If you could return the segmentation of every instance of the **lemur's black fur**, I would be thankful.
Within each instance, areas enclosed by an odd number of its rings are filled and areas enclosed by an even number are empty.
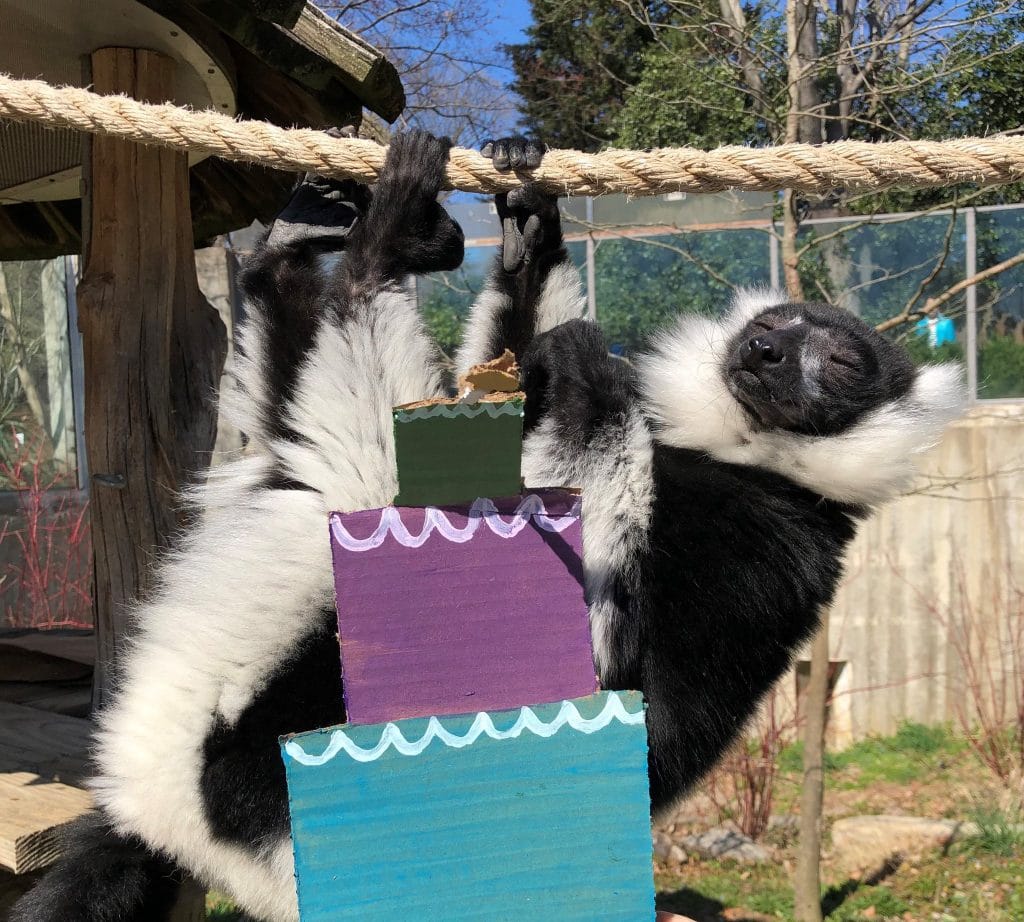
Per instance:
[[[230,894],[254,917],[281,922],[297,920],[287,822],[287,798],[276,736],[336,723],[344,719],[325,524],[327,511],[383,506],[396,494],[389,407],[442,392],[439,364],[403,284],[408,274],[458,266],[463,250],[462,232],[437,202],[450,144],[414,132],[394,139],[377,189],[307,178],[242,275],[251,313],[243,344],[236,409],[254,454],[219,469],[195,499],[203,515],[177,556],[165,564],[161,587],[138,613],[138,635],[123,667],[124,681],[97,734],[97,812],[74,828],[64,857],[16,907],[11,922],[160,922],[174,898],[182,868]],[[640,688],[647,699],[652,793],[655,810],[684,793],[720,756],[816,625],[838,582],[842,553],[866,509],[903,482],[907,457],[932,438],[947,407],[935,393],[954,379],[932,380],[856,323],[774,296],[746,297],[725,322],[685,318],[632,365],[610,357],[598,327],[583,320],[579,277],[567,256],[555,199],[528,185],[497,199],[504,244],[473,314],[457,362],[463,368],[511,349],[521,361],[527,400],[523,467],[528,487],[574,485],[584,490],[584,572],[598,671],[605,688]],[[531,169],[541,161],[541,146],[507,138],[484,149],[499,168]],[[872,452],[869,465],[855,464],[860,449]]]

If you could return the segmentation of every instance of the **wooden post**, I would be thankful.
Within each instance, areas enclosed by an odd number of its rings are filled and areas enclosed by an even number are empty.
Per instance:
[[[820,861],[821,843],[821,827],[824,781],[825,738],[830,681],[829,616],[827,610],[823,613],[821,626],[812,643],[809,680],[804,703],[805,724],[798,853],[794,880],[795,900],[795,918],[800,922],[822,922]]]
[[[102,701],[127,623],[126,606],[147,590],[155,557],[166,548],[176,526],[176,494],[191,474],[207,466],[215,434],[216,415],[212,400],[222,369],[226,345],[223,324],[199,291],[195,272],[187,158],[181,154],[96,135],[86,143],[83,198],[84,260],[78,295],[79,326],[83,337],[85,376],[85,440],[91,478],[92,537],[95,557],[95,605],[98,652],[94,702]],[[91,54],[92,82],[97,93],[121,93],[151,103],[173,99],[175,61],[152,51],[106,47]]]
[[[85,141],[83,206],[84,260],[77,296],[85,365],[85,440],[91,478],[91,514],[94,555],[94,598],[97,647],[94,704],[99,704],[110,685],[112,669],[128,623],[126,606],[145,592],[151,580],[154,557],[166,548],[177,524],[176,495],[191,473],[207,467],[216,432],[216,415],[212,400],[224,363],[226,337],[222,321],[200,292],[196,281],[187,156],[97,135]],[[106,48],[91,54],[92,82],[97,93],[123,93],[150,103],[173,99],[175,62],[145,49]],[[203,891],[187,881],[172,914],[176,922],[194,922],[205,917]]]

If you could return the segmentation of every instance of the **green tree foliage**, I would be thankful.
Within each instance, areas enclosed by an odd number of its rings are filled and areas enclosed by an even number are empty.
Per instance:
[[[506,47],[515,75],[511,88],[521,97],[522,126],[552,146],[593,151],[614,140],[614,122],[627,91],[642,75],[644,50],[653,42],[653,34],[622,4],[613,0],[589,0],[585,3],[568,0],[531,0],[534,24],[526,30],[527,42]]]
[[[742,88],[737,85],[735,68],[728,61],[703,58],[697,54],[681,55],[676,49],[657,46],[646,52],[639,80],[626,94],[623,106],[614,121],[614,146],[636,148],[686,145],[704,148],[712,148],[725,144],[749,143],[758,137],[759,126]],[[700,99],[694,95],[699,86]]]

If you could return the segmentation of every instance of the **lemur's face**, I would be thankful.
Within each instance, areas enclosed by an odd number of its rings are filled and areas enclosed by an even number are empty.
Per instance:
[[[825,305],[788,303],[771,307],[751,319],[729,344],[725,374],[729,390],[759,429],[780,429],[813,435],[831,435],[842,431],[871,409],[905,394],[913,382],[914,368],[904,351],[888,341],[850,313]]]

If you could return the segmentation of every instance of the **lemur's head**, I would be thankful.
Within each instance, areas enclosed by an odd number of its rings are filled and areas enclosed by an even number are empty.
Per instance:
[[[887,340],[851,314],[826,305],[794,303],[778,291],[741,291],[728,314],[719,319],[688,314],[652,340],[651,352],[637,358],[639,377],[657,439],[666,444],[703,451],[721,460],[771,469],[829,498],[866,505],[888,498],[908,483],[914,473],[914,456],[939,441],[943,426],[959,413],[964,399],[961,369],[954,364],[915,367],[901,347]]]
[[[764,309],[747,321],[728,343],[726,365],[722,370],[729,390],[758,429],[775,428],[808,435],[829,436],[847,429],[855,420],[884,403],[905,396],[913,384],[916,370],[903,349],[891,343],[850,313],[822,304],[803,304],[786,302]]]

